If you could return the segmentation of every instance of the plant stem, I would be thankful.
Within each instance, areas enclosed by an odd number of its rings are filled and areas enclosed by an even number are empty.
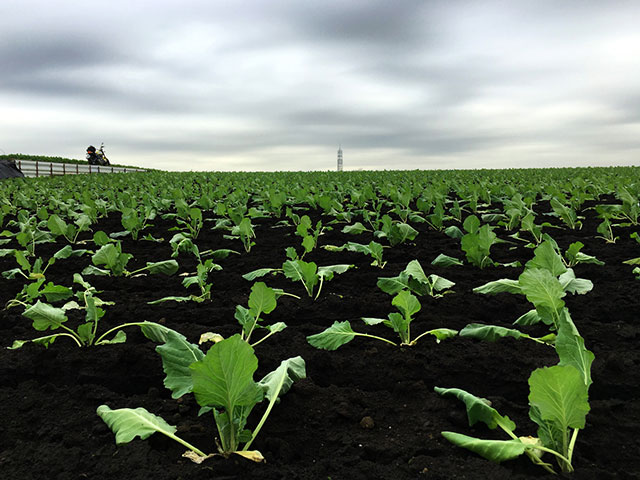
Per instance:
[[[569,461],[569,465],[571,465],[571,463],[573,452],[577,438],[579,431],[580,430],[576,428],[573,433],[572,436],[567,452],[567,456]]]
[[[99,345],[101,343],[102,339],[109,335],[111,333],[122,328],[130,326],[140,326],[144,325],[145,322],[135,322],[131,323],[126,323],[112,328],[100,336],[94,343],[95,345]]]
[[[83,346],[82,344],[74,334],[63,333],[59,333],[57,334],[49,335],[41,337],[40,337],[30,340],[31,342],[35,342],[49,338],[55,338],[61,336],[67,336],[72,338],[80,348],[81,347]]]
[[[373,335],[355,332],[354,331],[354,335],[359,336],[367,337],[370,338],[377,339],[395,346],[398,346],[398,344],[391,341],[382,337],[377,336]]]
[[[318,291],[314,299],[314,302],[318,298],[322,289],[324,277],[322,276],[320,276],[320,282]],[[309,296],[312,296],[312,292],[309,292]],[[306,289],[306,285],[305,283],[305,287]]]
[[[564,456],[554,450],[541,446],[535,445],[537,446],[532,446],[528,448],[533,449],[535,449],[555,455],[558,459],[562,460],[566,465],[566,471],[564,467],[563,471],[569,472],[569,473],[574,471],[570,461]]]
[[[168,437],[176,441],[202,457],[206,457],[207,455],[203,452],[184,440],[177,436],[163,430],[158,430],[162,433]]]
[[[255,346],[256,346],[261,343],[268,338],[274,334],[276,332],[271,332],[265,336],[258,341],[253,344],[250,344],[251,346],[255,348]]]

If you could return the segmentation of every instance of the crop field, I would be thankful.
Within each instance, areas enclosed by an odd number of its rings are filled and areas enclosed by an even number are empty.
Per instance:
[[[635,167],[461,171],[265,173],[138,173],[7,180],[0,182],[0,397],[0,470],[7,479],[384,479],[640,479],[640,318],[640,169]]]

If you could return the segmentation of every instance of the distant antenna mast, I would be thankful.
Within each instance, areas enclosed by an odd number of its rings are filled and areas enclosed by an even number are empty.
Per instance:
[[[343,171],[343,153],[340,145],[337,154],[337,171]]]

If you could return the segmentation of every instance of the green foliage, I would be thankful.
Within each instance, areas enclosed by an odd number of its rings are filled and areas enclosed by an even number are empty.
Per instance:
[[[375,325],[382,324],[391,329],[400,337],[400,345],[415,345],[419,339],[426,335],[431,335],[435,337],[437,342],[455,336],[458,332],[452,329],[442,328],[433,329],[425,332],[412,340],[410,326],[414,315],[420,311],[421,305],[417,298],[407,290],[402,290],[393,297],[392,304],[400,311],[390,313],[387,319],[371,318],[361,318],[366,325]],[[365,333],[355,332],[348,321],[336,321],[330,327],[319,333],[307,337],[307,341],[316,348],[328,350],[334,350],[351,341],[357,336],[372,338],[397,346],[399,345],[385,338]]]
[[[203,411],[212,411],[219,438],[218,447],[219,453],[225,456],[236,453],[255,460],[263,459],[259,452],[248,450],[280,396],[289,390],[293,382],[306,376],[304,360],[300,357],[294,357],[282,362],[278,368],[257,382],[252,379],[258,366],[258,360],[252,347],[238,335],[215,343],[204,356],[196,346],[188,344],[181,335],[166,330],[149,333],[158,341],[167,341],[163,346],[158,347],[167,376],[172,381],[165,381],[165,385],[173,391],[174,397],[192,391]],[[141,408],[112,410],[103,404],[96,412],[115,433],[117,443],[128,443],[139,435],[143,440],[157,431],[180,443],[196,454],[198,463],[210,456],[175,435],[176,429],[162,419]],[[267,408],[253,431],[246,428],[248,417],[254,407],[265,399],[269,402]]]
[[[441,297],[447,293],[451,293],[450,288],[456,284],[444,278],[434,274],[426,275],[418,260],[413,260],[408,263],[406,268],[396,277],[382,277],[378,279],[377,286],[386,293],[393,295],[405,289],[417,295],[428,295],[435,298]]]
[[[497,235],[493,232],[491,226],[487,224],[480,226],[480,222],[475,215],[471,215],[464,220],[463,227],[467,233],[461,239],[461,247],[465,254],[468,261],[475,266],[482,268],[494,265],[493,260],[489,257],[491,246],[497,242]]]

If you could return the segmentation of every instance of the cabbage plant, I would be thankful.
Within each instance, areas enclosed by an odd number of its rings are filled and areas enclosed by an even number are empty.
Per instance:
[[[165,343],[157,348],[163,360],[163,367],[166,374],[165,385],[172,390],[174,399],[193,391],[202,413],[211,412],[218,431],[218,453],[208,454],[175,435],[177,428],[143,408],[125,408],[113,410],[107,405],[98,406],[97,413],[116,435],[116,444],[128,443],[138,436],[143,440],[155,433],[161,433],[185,446],[189,451],[184,455],[198,463],[214,455],[228,456],[237,454],[255,461],[262,461],[264,456],[258,451],[249,449],[279,398],[290,389],[294,381],[305,378],[306,373],[304,360],[299,356],[282,361],[279,367],[256,382],[253,377],[259,363],[252,347],[238,335],[217,342],[204,355],[196,345],[188,343],[184,337],[176,332],[168,330],[162,333]],[[266,399],[268,405],[253,431],[247,428],[247,420],[254,407]]]

